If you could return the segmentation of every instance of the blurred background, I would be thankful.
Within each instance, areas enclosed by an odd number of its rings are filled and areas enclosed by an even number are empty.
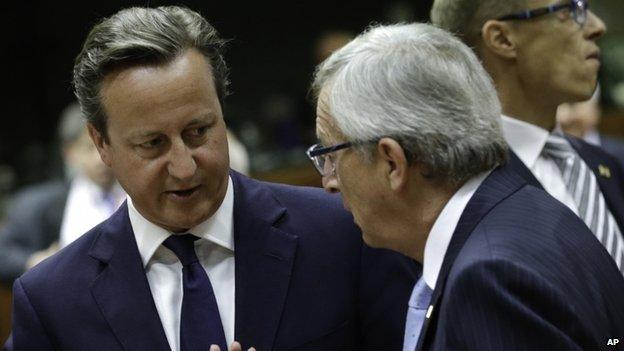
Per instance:
[[[5,68],[3,76],[6,86],[2,98],[6,126],[0,129],[0,187],[3,197],[27,185],[62,175],[63,166],[58,151],[56,127],[61,111],[74,99],[70,85],[73,62],[90,28],[101,18],[112,14],[124,7],[134,6],[180,4],[200,12],[230,41],[226,59],[231,69],[231,93],[223,110],[228,126],[248,150],[251,174],[271,177],[272,172],[298,168],[303,165],[313,175],[304,152],[307,146],[314,142],[314,110],[308,98],[308,88],[315,65],[334,48],[341,45],[372,22],[384,22],[426,20],[432,1],[393,2],[363,1],[356,7],[338,2],[320,1],[225,2],[211,1],[122,1],[108,0],[77,5],[54,2],[11,2],[3,11],[3,19],[0,23],[0,31],[5,34],[0,55]]]
[[[224,107],[224,114],[230,130],[247,150],[249,173],[255,178],[296,184],[319,185],[320,179],[303,153],[314,141],[314,110],[308,90],[314,68],[323,58],[372,23],[427,21],[432,1],[360,1],[356,3],[320,0],[315,1],[225,2],[195,0],[175,2],[201,12],[230,42],[226,57],[231,70],[231,94]],[[3,35],[0,59],[4,67],[3,73],[4,91],[1,96],[4,127],[0,129],[0,223],[15,192],[29,185],[50,179],[63,177],[63,166],[57,134],[57,123],[63,109],[74,100],[70,84],[73,61],[88,31],[100,18],[111,15],[123,7],[147,5],[153,7],[174,3],[162,1],[126,1],[108,0],[81,4],[43,1],[8,2],[3,5],[0,31]],[[602,118],[597,130],[602,134],[624,137],[624,0],[593,0],[590,7],[606,22],[609,32],[601,41],[603,65],[600,77],[602,92],[599,103],[602,107]],[[0,342],[8,331],[8,315],[0,312]],[[10,299],[0,297],[0,310],[9,311]]]
[[[372,23],[386,23],[400,21],[426,21],[432,1],[359,1],[357,7],[344,2],[319,0],[315,1],[223,2],[195,0],[178,2],[202,13],[230,42],[226,57],[231,69],[231,94],[224,109],[229,128],[248,150],[250,174],[259,178],[301,183],[318,182],[304,154],[305,148],[314,142],[314,113],[308,89],[314,67],[324,56]],[[158,6],[172,3],[163,1],[122,1],[108,0],[80,5],[51,2],[13,2],[5,4],[0,29],[4,35],[0,59],[4,64],[5,91],[2,96],[5,127],[0,129],[0,200],[0,217],[5,207],[7,195],[24,186],[61,175],[63,169],[56,136],[56,127],[60,113],[73,99],[70,83],[73,59],[78,52],[89,28],[101,17],[110,15],[121,8],[136,5]],[[593,0],[590,7],[607,22],[610,31],[601,42],[604,63],[601,75],[603,118],[600,128],[606,134],[624,134],[621,112],[624,107],[624,22],[620,20],[624,14],[624,2],[620,0]]]

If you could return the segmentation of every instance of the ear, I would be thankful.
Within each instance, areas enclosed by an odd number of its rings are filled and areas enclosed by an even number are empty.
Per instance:
[[[105,164],[109,167],[111,167],[111,162],[110,147],[109,143],[105,141],[105,140],[99,131],[94,127],[92,123],[87,123],[88,132],[91,139],[93,143],[94,143],[103,162]]]
[[[493,53],[504,58],[510,59],[517,57],[517,49],[515,33],[512,29],[510,24],[507,22],[495,20],[489,20],[482,26],[481,37],[484,48]]]
[[[383,174],[387,179],[390,188],[394,191],[400,191],[407,185],[409,177],[409,165],[404,151],[400,144],[396,140],[389,138],[383,138],[377,143],[378,158],[378,162],[381,162]]]

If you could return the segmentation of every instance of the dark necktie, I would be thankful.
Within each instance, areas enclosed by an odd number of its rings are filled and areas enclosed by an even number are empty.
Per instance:
[[[201,265],[195,252],[194,243],[199,238],[190,234],[173,235],[164,241],[163,245],[175,253],[183,266],[183,296],[180,327],[180,345],[181,351],[208,351],[211,344],[216,344],[223,350],[227,350],[223,327],[220,317],[218,307],[212,286],[206,272]]]

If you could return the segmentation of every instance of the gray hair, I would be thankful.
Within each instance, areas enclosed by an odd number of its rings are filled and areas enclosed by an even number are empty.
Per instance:
[[[494,19],[520,11],[525,10],[528,4],[528,0],[434,0],[430,15],[433,24],[453,33],[466,42],[469,46],[476,46],[480,37],[481,30],[486,21]]]
[[[62,111],[58,127],[58,134],[59,140],[63,146],[67,146],[78,140],[85,131],[85,120],[80,108],[80,105],[76,102],[72,102]]]
[[[130,8],[122,10],[97,24],[88,34],[80,54],[76,57],[73,72],[73,83],[76,96],[88,121],[103,135],[104,139],[108,141],[106,130],[106,116],[102,105],[100,93],[102,81],[107,74],[116,69],[137,65],[157,65],[169,63],[189,49],[196,49],[202,53],[211,65],[218,97],[221,104],[227,94],[228,80],[228,70],[222,53],[225,43],[214,28],[199,14],[187,8],[175,6],[164,6],[156,8]]]
[[[507,147],[500,130],[500,104],[491,80],[472,51],[448,32],[427,24],[374,26],[333,54],[317,68],[312,88],[316,95],[326,86],[328,108],[342,134],[352,141],[367,159],[371,160],[374,150],[371,144],[357,142],[378,140],[382,137],[391,137],[401,144],[411,164],[417,162],[428,166],[432,177],[458,184],[477,174],[490,169],[506,160]]]

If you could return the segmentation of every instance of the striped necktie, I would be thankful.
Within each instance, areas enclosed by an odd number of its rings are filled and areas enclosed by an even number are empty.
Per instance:
[[[578,214],[603,245],[615,261],[620,270],[624,275],[624,241],[619,227],[607,206],[593,173],[581,158],[575,152],[565,138],[558,134],[551,134],[548,138],[543,150],[544,155],[554,160],[561,172],[566,186],[578,208]]]

